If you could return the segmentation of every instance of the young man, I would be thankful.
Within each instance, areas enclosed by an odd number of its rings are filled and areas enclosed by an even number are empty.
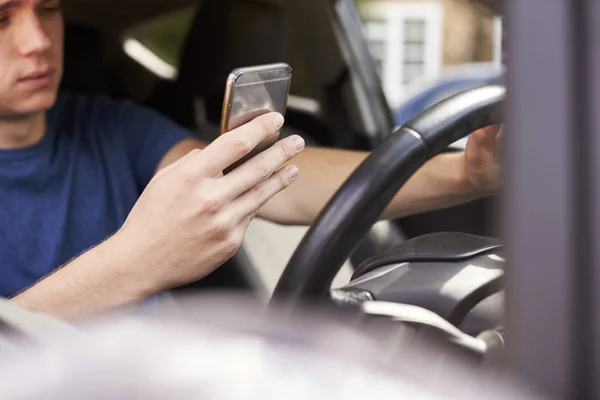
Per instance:
[[[56,97],[62,73],[63,22],[58,0],[0,0],[0,126],[0,294],[26,307],[68,318],[80,317],[139,302],[172,287],[201,279],[233,255],[240,245],[249,221],[256,215],[279,223],[310,224],[329,198],[368,154],[315,148],[305,149],[301,137],[288,137],[225,177],[220,172],[281,126],[284,118],[276,114],[264,115],[207,145],[192,139],[189,134],[152,111],[125,102],[65,95]],[[499,186],[495,127],[474,133],[465,153],[440,156],[423,167],[395,198],[383,217],[393,217],[451,205],[489,194]]]

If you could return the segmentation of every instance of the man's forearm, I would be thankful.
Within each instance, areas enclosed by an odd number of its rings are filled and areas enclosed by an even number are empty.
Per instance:
[[[101,244],[78,257],[54,273],[48,276],[13,298],[12,301],[26,308],[33,310],[51,314],[61,318],[70,319],[76,319],[83,318],[115,309],[136,304],[153,295],[152,288],[144,286],[144,281],[127,274],[138,268],[127,268],[127,263],[134,261],[127,259],[127,253],[118,240],[111,238]]]
[[[260,216],[279,223],[303,225],[311,224],[322,209],[343,183],[369,154],[365,152],[353,152],[342,150],[315,148],[307,148],[293,162],[299,167],[300,173],[296,182],[272,200],[261,212]],[[413,176],[401,189],[391,202],[381,217],[383,219],[391,219],[418,213],[452,206],[473,200],[484,195],[476,190],[468,181],[465,173],[463,153],[447,153],[434,158],[417,171]]]
[[[442,154],[430,160],[409,179],[396,195],[384,213],[383,218],[388,219],[396,218],[449,207],[465,203],[489,195],[473,186],[469,181],[466,174],[464,152],[451,152]]]

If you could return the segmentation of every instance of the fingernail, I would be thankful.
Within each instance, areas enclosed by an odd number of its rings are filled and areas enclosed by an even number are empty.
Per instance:
[[[290,180],[294,180],[298,175],[298,169],[296,166],[292,165],[291,165],[286,168],[286,171]]]
[[[293,139],[293,143],[294,147],[298,150],[302,150],[304,147],[305,143],[303,139],[299,136],[295,136]]]
[[[278,129],[282,127],[284,123],[284,118],[281,114],[277,113],[273,120],[274,125],[275,125]]]

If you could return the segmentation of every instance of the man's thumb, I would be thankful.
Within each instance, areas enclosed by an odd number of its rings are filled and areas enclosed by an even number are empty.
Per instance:
[[[494,151],[496,144],[496,138],[501,129],[500,125],[494,125],[492,126],[485,127],[476,131],[471,134],[471,138],[477,146],[482,148],[488,151]]]

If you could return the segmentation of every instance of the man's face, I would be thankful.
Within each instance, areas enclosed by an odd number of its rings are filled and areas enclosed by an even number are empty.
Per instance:
[[[0,0],[0,118],[20,118],[48,109],[54,104],[58,88],[62,75],[64,29],[59,0]]]

